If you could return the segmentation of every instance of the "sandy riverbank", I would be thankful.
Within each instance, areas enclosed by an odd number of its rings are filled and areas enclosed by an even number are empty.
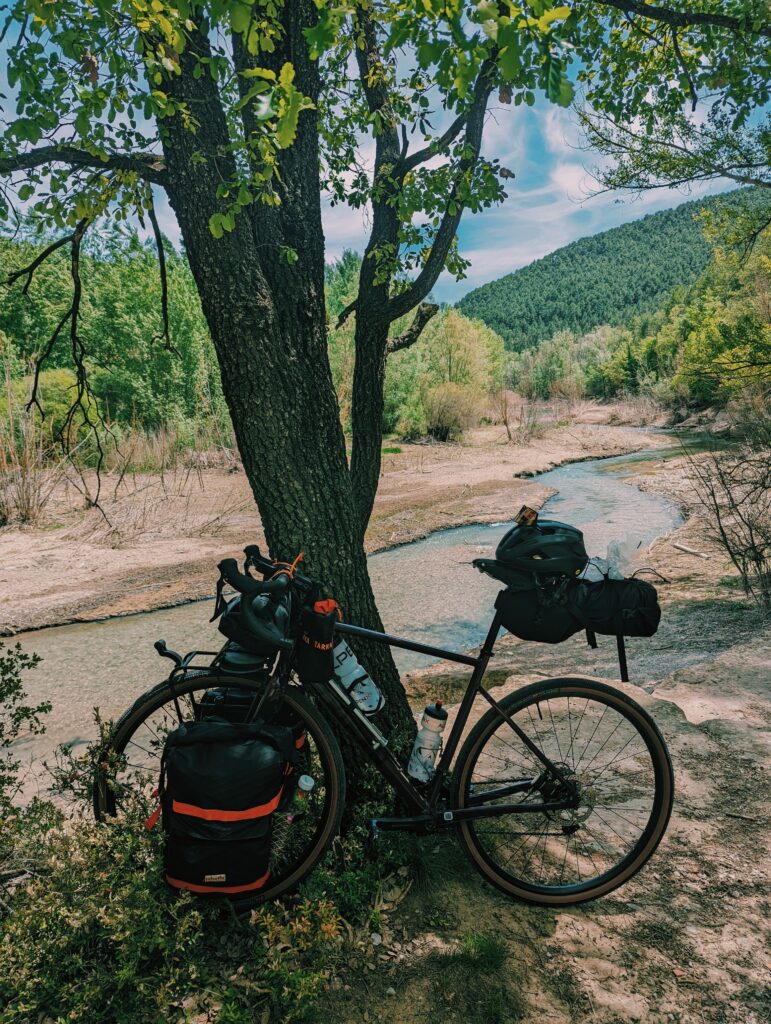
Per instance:
[[[212,594],[217,560],[239,554],[246,542],[264,543],[264,533],[244,474],[223,469],[179,468],[163,476],[140,475],[120,480],[107,474],[103,480],[104,509],[109,523],[98,510],[77,508],[74,491],[64,486],[57,489],[40,523],[34,528],[6,527],[0,534],[0,635],[69,622],[83,621],[176,605]],[[547,425],[540,436],[522,444],[508,442],[504,429],[495,425],[470,432],[462,445],[398,444],[399,451],[384,455],[381,482],[366,542],[370,552],[414,540],[436,530],[472,522],[489,522],[511,517],[524,502],[539,507],[550,493],[548,488],[526,478],[570,461],[615,455],[668,443],[662,436],[608,423],[612,410],[584,402],[571,419]]]

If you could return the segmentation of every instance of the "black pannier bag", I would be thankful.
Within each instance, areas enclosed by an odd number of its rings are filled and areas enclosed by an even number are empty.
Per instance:
[[[317,600],[312,607],[303,608],[301,619],[301,629],[295,649],[295,667],[302,683],[326,682],[334,675],[334,661],[333,657],[335,624],[340,616],[339,607],[333,599]]]
[[[166,834],[164,861],[166,881],[174,888],[204,895],[236,896],[260,891],[268,881],[271,846],[272,816],[279,805],[297,753],[291,729],[257,723],[237,723],[214,719],[205,720],[182,724],[168,736],[164,748],[160,787],[162,823]]]

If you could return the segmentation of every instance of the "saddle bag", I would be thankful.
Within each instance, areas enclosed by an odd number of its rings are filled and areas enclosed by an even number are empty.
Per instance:
[[[554,644],[563,642],[583,628],[567,606],[549,602],[535,587],[528,590],[505,590],[500,592],[495,602],[495,606],[501,616],[502,625],[511,633],[523,640]]]
[[[164,857],[165,879],[171,887],[204,895],[223,895],[232,897],[260,891],[269,880],[273,813],[279,806],[297,754],[291,728],[205,718],[198,722],[183,723],[166,738],[160,780],[161,815],[166,838]]]
[[[567,607],[582,627],[592,632],[601,634],[632,637],[651,637],[656,633],[661,617],[656,588],[648,582],[634,578],[620,580],[606,579],[599,582],[575,581],[568,590]]]

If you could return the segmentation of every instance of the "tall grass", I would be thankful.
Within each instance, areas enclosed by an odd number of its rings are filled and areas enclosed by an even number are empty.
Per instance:
[[[6,369],[5,386],[7,415],[0,420],[0,526],[15,522],[31,524],[39,519],[55,488],[62,478],[64,471],[63,459],[56,457],[45,423],[36,408],[28,409],[13,395],[10,373]]]

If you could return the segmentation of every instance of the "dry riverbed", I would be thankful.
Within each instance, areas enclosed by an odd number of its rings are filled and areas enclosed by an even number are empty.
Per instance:
[[[83,621],[176,605],[213,593],[217,560],[239,553],[247,542],[265,543],[262,527],[243,471],[197,467],[168,470],[164,475],[104,476],[102,483],[103,514],[97,509],[82,510],[72,487],[60,486],[47,506],[44,519],[35,527],[0,529],[0,635],[67,622]],[[462,445],[397,444],[400,451],[385,454],[379,491],[366,541],[369,552],[414,540],[436,530],[472,522],[489,522],[512,517],[524,502],[540,506],[551,491],[525,478],[570,461],[614,455],[667,443],[664,437],[606,423],[610,410],[585,403],[566,421],[545,426],[541,435],[522,444],[508,442],[502,426],[487,427],[471,432]]]

